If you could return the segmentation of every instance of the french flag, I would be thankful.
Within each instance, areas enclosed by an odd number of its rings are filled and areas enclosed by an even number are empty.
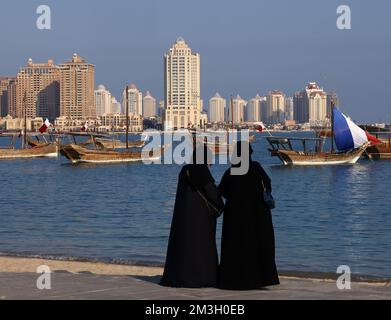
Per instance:
[[[373,145],[382,142],[373,136],[368,133],[355,124],[352,120],[335,107],[333,112],[334,118],[333,126],[334,132],[334,137],[338,150],[342,151],[346,151],[358,148],[369,142]]]
[[[50,121],[47,118],[45,122],[43,125],[39,130],[41,134],[44,134],[51,125]]]

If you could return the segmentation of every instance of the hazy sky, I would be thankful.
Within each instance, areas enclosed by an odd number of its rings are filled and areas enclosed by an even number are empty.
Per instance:
[[[202,75],[202,95],[205,105],[217,89],[225,97],[238,93],[247,100],[257,94],[264,94],[273,89],[279,89],[290,95],[302,89],[308,81],[318,81],[325,89],[334,90],[338,93],[342,102],[342,109],[357,121],[390,121],[391,113],[390,87],[391,83],[391,1],[387,0],[293,0],[198,0],[113,0],[109,1],[97,0],[0,0],[0,75],[15,75],[20,66],[24,65],[29,57],[38,62],[53,58],[56,64],[70,58],[75,51],[96,65],[96,85],[103,83],[118,99],[125,84],[133,82],[143,91],[149,90],[160,100],[163,96],[163,55],[179,36],[183,36],[193,50],[201,53]],[[36,28],[36,8],[42,4],[50,5],[52,12],[52,31],[41,31]],[[340,4],[350,5],[352,12],[352,30],[342,31],[336,28],[337,15],[336,10]]]

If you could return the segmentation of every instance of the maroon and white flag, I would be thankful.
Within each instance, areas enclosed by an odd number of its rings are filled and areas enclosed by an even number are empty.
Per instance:
[[[266,128],[264,124],[263,123],[262,121],[259,125],[258,130],[260,133],[261,133],[266,130]]]
[[[81,131],[86,132],[88,129],[88,123],[85,123],[83,127],[82,126]]]
[[[43,125],[39,130],[41,134],[44,134],[51,125],[50,121],[47,118],[45,122]]]

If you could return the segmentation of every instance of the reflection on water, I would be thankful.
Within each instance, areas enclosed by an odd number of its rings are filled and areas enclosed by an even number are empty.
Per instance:
[[[180,168],[174,165],[166,166],[147,166],[135,163],[103,166],[93,165],[71,165],[63,158],[44,160],[25,160],[0,162],[1,189],[0,196],[0,252],[27,255],[39,255],[69,258],[73,257],[123,262],[162,263],[164,259],[175,198],[177,178]],[[254,158],[262,163],[272,178],[277,206],[273,213],[276,232],[278,262],[280,269],[335,272],[339,265],[348,264],[354,273],[391,277],[391,211],[389,205],[391,182],[391,162],[372,162],[363,160],[355,166],[317,167],[282,167],[276,158],[270,158],[265,140],[259,139],[253,145],[255,151]],[[215,165],[212,169],[216,182],[220,180],[227,167]],[[219,235],[222,230],[219,222]]]

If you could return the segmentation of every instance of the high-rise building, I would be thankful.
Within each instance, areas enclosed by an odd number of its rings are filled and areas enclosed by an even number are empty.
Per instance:
[[[239,94],[233,100],[232,111],[231,108],[227,108],[230,110],[228,111],[229,115],[228,122],[232,123],[232,119],[234,124],[240,124],[245,121],[245,110],[247,103],[247,101],[241,98]]]
[[[8,93],[7,91],[8,99],[8,115],[15,118],[17,117],[16,108],[17,95],[16,94],[16,80],[12,80],[14,81],[11,81],[8,87]]]
[[[60,65],[61,80],[60,89],[60,110],[61,116],[67,117],[73,119],[83,119],[96,117],[96,111],[94,102],[95,80],[95,69],[94,65],[88,63],[81,57],[77,54],[74,54],[71,60],[65,62]]]
[[[11,113],[9,113],[9,110],[8,102],[9,96],[9,91],[11,83],[15,81],[16,77],[0,77],[0,117],[4,117]]]
[[[111,97],[112,98],[111,94],[103,85],[99,85],[97,89],[94,94],[95,103],[96,111],[96,116],[101,116],[108,113],[111,113],[112,101]]]
[[[285,100],[285,120],[288,121],[294,120],[294,101],[293,97],[287,97]]]
[[[26,111],[26,117],[32,119],[38,117],[46,118],[53,120],[60,115],[60,72],[58,67],[54,65],[53,60],[50,60],[46,63],[33,63],[32,59],[29,59],[27,65],[21,68],[17,74],[16,85],[16,99],[15,112],[17,117],[20,118],[24,117]]]
[[[111,98],[111,108],[109,113],[112,114],[121,114],[122,110],[122,107],[120,101],[119,103],[113,95]]]
[[[276,124],[284,122],[285,114],[285,96],[283,92],[276,90],[269,92],[267,99],[266,122],[269,124]]]
[[[208,112],[208,118],[210,123],[223,123],[225,120],[226,103],[226,99],[222,98],[219,93],[217,93],[210,99],[209,103]]]
[[[158,115],[157,111],[156,100],[151,94],[149,91],[147,91],[143,99],[143,116],[145,119],[152,118],[156,118]]]
[[[183,38],[178,38],[175,44],[169,50],[164,57],[165,71],[165,123],[166,129],[172,128],[173,129],[195,127],[200,128],[200,119],[202,108],[200,85],[200,54],[192,52],[191,48],[188,46]]]
[[[315,82],[310,82],[303,91],[295,94],[294,99],[294,116],[296,121],[300,123],[310,123],[314,125],[320,125],[326,121],[327,121],[327,93]]]
[[[128,110],[129,114],[137,115],[138,116],[142,116],[143,112],[143,105],[142,107],[143,99],[143,95],[141,91],[137,89],[136,85],[134,84],[130,84],[132,85],[128,86],[127,97],[126,96],[126,88],[125,88],[123,93],[124,109],[124,113],[126,113],[126,104],[125,106],[126,100],[128,103]]]
[[[257,122],[261,121],[261,107],[262,99],[258,93],[255,97],[250,100],[246,108],[246,121],[249,122]]]

